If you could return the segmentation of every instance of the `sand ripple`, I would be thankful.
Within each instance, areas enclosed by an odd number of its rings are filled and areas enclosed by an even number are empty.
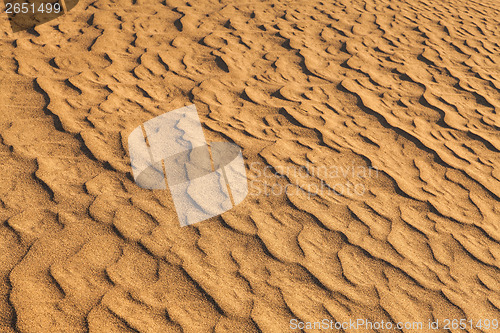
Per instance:
[[[256,2],[83,0],[67,15],[31,30],[12,35],[4,18],[1,32],[0,213],[5,224],[0,228],[0,332],[288,332],[290,318],[306,321],[367,318],[373,321],[423,321],[445,318],[475,320],[500,318],[500,117],[500,12],[497,1],[424,0],[420,1],[268,1]],[[154,116],[193,103],[197,105],[208,141],[229,140],[241,146],[249,168],[251,195],[231,212],[188,228],[179,227],[169,192],[141,190],[132,181],[126,139],[133,128]],[[271,175],[265,165],[277,170],[297,170],[310,165],[329,170],[378,170],[376,174],[362,177],[348,172],[339,180],[362,187],[364,192],[334,192],[339,179],[323,173]],[[251,187],[261,171],[268,171],[266,181],[295,191],[267,196]],[[327,186],[316,195],[306,192],[314,186]]]

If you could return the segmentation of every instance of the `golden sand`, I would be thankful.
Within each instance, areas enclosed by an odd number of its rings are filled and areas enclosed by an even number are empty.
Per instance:
[[[498,0],[436,0],[298,1],[264,0],[260,2],[157,0],[83,0],[67,14],[28,31],[12,32],[5,13],[0,20],[0,217],[0,333],[109,332],[290,332],[292,319],[302,322],[358,320],[425,323],[422,332],[445,332],[426,328],[429,321],[452,319],[471,321],[500,318],[500,116],[500,10]],[[241,146],[247,165],[250,194],[240,205],[218,217],[181,229],[168,191],[140,189],[132,179],[126,138],[135,127],[156,116],[191,103],[197,106],[207,141],[231,141]]]

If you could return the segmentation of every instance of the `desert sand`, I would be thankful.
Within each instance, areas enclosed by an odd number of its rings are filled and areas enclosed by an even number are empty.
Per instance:
[[[404,329],[393,332],[446,332],[443,326],[433,331],[426,326],[429,321],[500,319],[500,8],[498,0],[378,0],[286,1],[82,0],[65,15],[29,30],[13,33],[5,13],[0,20],[0,219],[0,332],[46,333],[61,332],[295,332],[289,321],[313,322],[326,319],[338,322],[361,319],[377,322],[423,322],[424,330]],[[168,191],[141,189],[133,182],[126,138],[135,127],[159,114],[195,103],[208,141],[230,141],[240,146],[246,161],[249,193],[242,203],[220,216],[181,229]],[[492,328],[467,328],[468,332],[495,332]],[[344,332],[376,332],[347,328]]]

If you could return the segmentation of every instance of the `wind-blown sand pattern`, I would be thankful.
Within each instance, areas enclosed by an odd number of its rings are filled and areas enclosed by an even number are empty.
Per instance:
[[[12,34],[5,13],[1,21],[0,72],[0,216],[4,222],[0,230],[0,332],[289,332],[289,320],[316,321],[326,318],[340,322],[362,318],[377,321],[407,322],[452,319],[500,319],[500,116],[500,10],[497,1],[420,0],[314,1],[144,1],[82,0],[70,13],[34,29]],[[153,117],[195,102],[208,141],[231,141],[241,146],[248,167],[249,189],[264,167],[293,170],[305,166],[377,168],[378,174],[362,178],[344,175],[351,182],[361,182],[367,191],[360,195],[322,191],[315,196],[303,191],[270,196],[255,192],[232,210],[207,221],[181,229],[168,191],[140,189],[132,180],[126,139],[133,129]],[[305,178],[290,174],[270,180],[307,190],[312,184],[333,182],[315,173]]]

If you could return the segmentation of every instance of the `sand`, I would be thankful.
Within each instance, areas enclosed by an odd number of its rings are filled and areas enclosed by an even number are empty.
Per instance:
[[[294,332],[289,321],[313,322],[326,319],[338,322],[361,319],[377,322],[423,322],[424,330],[402,329],[406,332],[443,332],[446,318],[471,321],[500,318],[500,116],[500,9],[497,1],[448,0],[286,1],[274,0],[254,2],[221,1],[83,0],[65,15],[30,30],[13,33],[4,13],[0,20],[0,218],[0,332]],[[135,127],[159,114],[195,103],[208,141],[232,141],[241,147],[247,166],[250,193],[240,205],[218,217],[181,229],[168,191],[140,189],[132,179],[126,138]],[[440,320],[440,329],[430,330],[427,322]],[[480,332],[479,328],[468,326],[467,332]],[[345,332],[374,332],[348,328]]]

